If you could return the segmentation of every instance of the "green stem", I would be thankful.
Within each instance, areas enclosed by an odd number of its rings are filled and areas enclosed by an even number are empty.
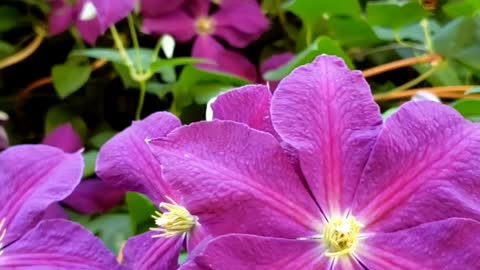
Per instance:
[[[121,40],[118,32],[114,25],[110,27],[110,30],[116,47],[117,48],[120,55],[123,60],[125,65],[127,66],[130,71],[131,74],[136,74],[136,69],[128,55],[124,46]]]
[[[128,18],[128,22],[130,34],[132,39],[135,51],[137,66],[138,71],[141,76],[142,72],[143,74],[142,61],[140,53],[140,47],[138,39],[134,22],[132,15],[131,14],[126,18]]]
[[[162,47],[162,43],[161,42],[162,38],[159,38],[157,41],[156,45],[154,49],[154,53],[152,57],[152,62],[155,62],[158,58],[159,52]]]
[[[429,52],[432,53],[433,51],[433,45],[432,40],[430,35],[429,24],[428,20],[427,19],[423,19],[420,24],[421,24],[422,28],[424,33],[426,46]]]
[[[141,118],[141,113],[143,108],[146,92],[146,81],[142,80],[144,81],[139,81],[140,88],[139,101],[136,112],[135,117],[136,120],[140,120]]]
[[[430,76],[438,69],[440,65],[438,64],[437,64],[427,71],[420,75],[416,78],[402,85],[401,85],[394,89],[388,92],[390,93],[394,93],[403,91],[409,89],[414,86],[420,83],[426,79]]]
[[[312,28],[310,24],[308,23],[305,24],[306,34],[306,41],[308,47],[312,42]]]
[[[281,0],[274,0],[274,4],[277,9],[277,13],[279,20],[279,21],[284,32],[288,35],[287,20],[285,14],[282,9],[282,5]]]

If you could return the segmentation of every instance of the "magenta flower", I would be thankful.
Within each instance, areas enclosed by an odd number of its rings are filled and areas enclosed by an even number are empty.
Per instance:
[[[147,13],[143,23],[143,32],[151,34],[160,35],[166,33],[173,35],[180,42],[187,42],[195,38],[192,51],[192,57],[204,58],[213,61],[213,64],[203,64],[198,67],[210,70],[230,73],[252,81],[257,81],[257,74],[255,66],[246,58],[242,55],[227,49],[215,39],[222,39],[235,48],[243,48],[260,37],[268,29],[268,21],[263,15],[257,1],[221,1],[199,0],[185,1],[183,8],[161,15],[149,17]],[[156,1],[157,6],[151,6],[152,10],[163,10],[163,4],[171,1]],[[211,2],[220,2],[217,12],[209,13]],[[167,3],[167,7],[172,6]]]
[[[53,147],[41,145],[31,146],[26,145],[9,148],[0,154],[0,206],[0,269],[117,269],[118,265],[113,255],[90,233],[78,225],[62,220],[52,220],[39,222],[46,208],[53,203],[61,200],[70,194],[81,179],[83,163],[80,153],[69,154]]]
[[[95,214],[105,213],[117,206],[123,201],[125,195],[125,191],[106,184],[98,179],[90,179],[81,182],[75,189],[62,203],[72,209],[79,213],[88,215]],[[56,147],[68,153],[75,153],[84,148],[80,137],[76,132],[71,124],[65,124],[58,127],[45,137],[42,143],[48,145]],[[67,218],[62,208],[56,203],[48,208],[45,214],[45,218]]]
[[[295,54],[287,52],[287,53],[276,54],[272,56],[263,62],[260,68],[260,73],[263,77],[267,72],[275,70],[287,64],[292,60],[295,58]],[[270,81],[269,80],[268,85],[271,90],[271,91],[275,91],[277,87],[279,82],[277,81]]]
[[[183,207],[195,212],[200,224],[212,231],[241,231],[245,233],[222,236],[206,244],[189,263],[191,269],[464,269],[479,269],[480,250],[472,239],[480,238],[480,127],[467,121],[450,107],[433,102],[409,102],[384,123],[366,82],[359,71],[349,71],[343,61],[336,57],[320,56],[311,64],[298,68],[280,83],[271,100],[258,99],[271,109],[267,117],[249,117],[266,122],[255,126],[272,126],[282,141],[268,133],[234,121],[215,120],[179,128],[162,138],[150,141],[150,149],[161,163],[164,181],[183,196]],[[287,144],[296,150],[302,174],[297,174],[280,144]],[[235,110],[247,110],[231,104],[217,104],[230,119]],[[262,96],[265,88],[254,86]],[[231,102],[235,94],[224,100]],[[245,97],[238,91],[238,98]]]
[[[57,35],[62,33],[74,25],[78,30],[82,38],[91,45],[94,45],[98,37],[104,34],[108,28],[128,16],[133,9],[135,4],[135,0],[118,0],[114,1],[106,0],[48,0],[51,5],[51,11],[49,19],[49,31],[51,35]]]

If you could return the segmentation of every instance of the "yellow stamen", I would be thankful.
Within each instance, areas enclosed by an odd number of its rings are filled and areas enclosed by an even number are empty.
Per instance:
[[[6,228],[3,228],[6,222],[6,219],[4,218],[0,220],[0,255],[4,254],[3,253],[3,249],[2,251],[3,245],[2,240],[5,238],[6,234]]]
[[[167,210],[162,213],[158,211],[151,217],[155,219],[155,222],[158,227],[149,229],[153,231],[160,233],[152,237],[157,238],[163,237],[167,238],[180,235],[190,231],[194,226],[198,224],[198,219],[196,216],[192,216],[187,209],[179,205],[170,198],[168,196],[167,199],[172,203],[166,203],[164,202],[160,203],[160,208]]]
[[[326,226],[324,230],[323,237],[324,242],[327,250],[325,254],[328,257],[337,257],[345,255],[349,255],[353,253],[358,243],[358,234],[364,226],[359,222],[352,216],[351,216],[347,218],[341,218],[337,217],[330,220],[330,221]]]
[[[217,5],[221,5],[223,1],[224,0],[212,0],[212,4],[213,3]]]
[[[214,21],[212,18],[208,17],[200,17],[196,20],[195,24],[197,31],[198,34],[201,35],[210,35],[214,33],[215,29]]]

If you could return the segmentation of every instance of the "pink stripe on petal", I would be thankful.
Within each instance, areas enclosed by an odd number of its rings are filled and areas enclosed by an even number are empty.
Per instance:
[[[368,85],[359,71],[349,71],[345,64],[340,58],[331,56],[320,56],[312,63],[298,68],[281,81],[273,96],[271,109],[273,126],[283,140],[297,150],[302,170],[313,194],[327,216],[332,215],[340,215],[349,209],[359,179],[382,124],[379,108],[374,102]]]

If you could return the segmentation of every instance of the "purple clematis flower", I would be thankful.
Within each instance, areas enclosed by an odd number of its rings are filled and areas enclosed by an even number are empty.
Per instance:
[[[180,42],[187,42],[195,38],[192,51],[192,57],[203,58],[213,61],[213,64],[202,64],[198,66],[204,69],[230,73],[252,81],[257,81],[257,74],[255,66],[246,58],[242,55],[227,49],[215,39],[222,39],[235,48],[243,48],[257,39],[268,29],[268,21],[262,13],[260,7],[256,1],[232,1],[188,0],[182,8],[162,15],[149,17],[147,13],[143,23],[143,32],[158,35],[168,33],[172,35]],[[151,10],[163,10],[163,2],[169,3],[173,1],[156,1],[157,5]],[[211,2],[217,3],[219,7],[215,13],[210,14]],[[168,3],[165,7],[171,7]]]
[[[260,73],[261,73],[263,77],[267,72],[275,70],[287,64],[292,60],[295,58],[295,54],[287,52],[287,53],[276,54],[272,56],[263,62],[260,68]],[[279,82],[277,81],[268,81],[268,85],[271,90],[271,91],[275,91],[277,87]]]
[[[49,19],[49,30],[50,34],[55,35],[61,34],[75,24],[82,38],[91,45],[94,45],[98,37],[104,34],[108,28],[121,20],[127,17],[134,8],[135,0],[118,0],[114,1],[106,0],[48,0],[51,6],[51,11]]]
[[[0,154],[0,206],[0,269],[118,269],[119,267],[114,256],[104,247],[102,243],[91,234],[80,226],[64,220],[51,220],[39,222],[46,208],[54,202],[61,200],[70,194],[81,179],[83,164],[80,152],[70,154],[53,147],[42,145],[28,146],[13,146]]]
[[[72,209],[79,213],[88,215],[105,213],[117,206],[123,201],[125,195],[125,191],[106,184],[106,183],[95,178],[82,181],[75,189],[62,203]],[[45,137],[42,143],[46,145],[54,146],[68,153],[74,153],[79,151],[84,148],[80,137],[76,132],[71,124],[62,124]],[[44,219],[55,218],[68,218],[60,205],[56,203],[47,208]]]
[[[161,162],[164,181],[183,196],[183,206],[195,213],[200,223],[212,232],[234,230],[244,233],[221,236],[209,242],[188,262],[190,269],[474,269],[480,269],[480,249],[472,240],[480,236],[480,127],[466,120],[450,107],[433,102],[410,102],[404,105],[384,123],[366,82],[359,71],[350,71],[340,58],[321,55],[311,64],[298,68],[281,81],[272,99],[258,99],[263,105],[258,117],[251,116],[248,124],[234,122],[237,114],[249,108],[220,103],[212,107],[217,118],[230,119],[199,123],[177,129],[163,138],[151,140],[149,144],[153,154]],[[300,163],[301,175],[297,174],[282,146],[282,142],[293,148]],[[265,89],[254,85],[257,90],[237,92],[222,100],[230,102],[236,98],[245,98],[242,93],[265,95]],[[270,125],[274,127],[274,133],[258,131]]]

